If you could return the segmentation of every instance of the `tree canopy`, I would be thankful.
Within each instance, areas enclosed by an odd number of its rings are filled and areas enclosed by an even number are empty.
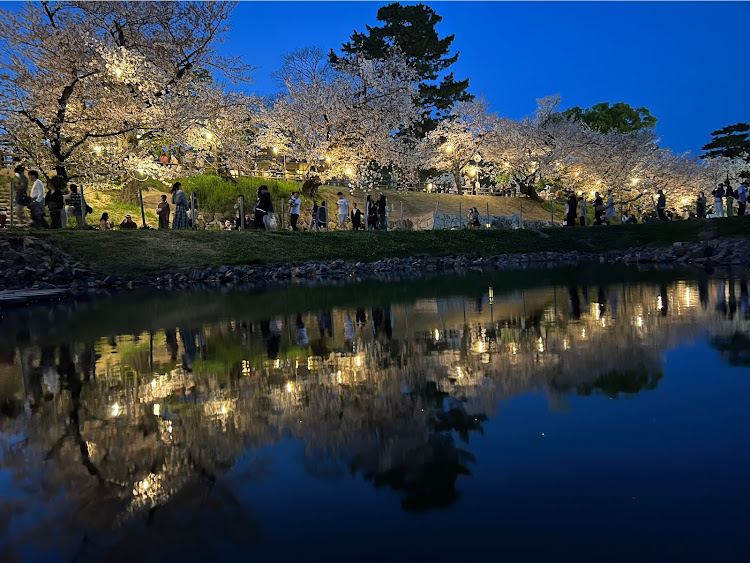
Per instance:
[[[623,102],[618,102],[610,106],[609,102],[602,102],[585,109],[576,106],[562,112],[562,116],[582,122],[594,130],[605,134],[610,132],[627,133],[644,129],[651,129],[655,127],[657,120],[646,107],[634,108]]]
[[[719,157],[723,157],[732,159],[741,158],[750,163],[750,124],[744,123],[738,123],[733,125],[729,125],[712,132],[712,140],[701,148],[705,152],[700,158],[709,159]]]
[[[403,6],[397,2],[379,8],[376,18],[384,24],[372,27],[367,25],[365,32],[354,32],[347,43],[342,44],[342,56],[338,56],[332,49],[330,56],[332,63],[336,65],[357,55],[370,59],[384,59],[394,46],[400,50],[408,65],[415,73],[418,87],[415,103],[423,112],[413,129],[417,137],[422,137],[450,114],[451,107],[456,102],[473,100],[473,96],[467,92],[469,79],[456,81],[453,73],[442,74],[458,60],[459,53],[449,54],[455,35],[440,37],[436,29],[437,24],[443,19],[431,8],[423,4]]]

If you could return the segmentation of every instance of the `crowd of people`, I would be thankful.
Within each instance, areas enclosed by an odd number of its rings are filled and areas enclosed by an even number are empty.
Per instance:
[[[67,189],[51,179],[46,191],[37,171],[29,170],[27,174],[23,165],[15,167],[12,182],[16,225],[37,228],[67,228],[69,219],[74,219],[77,227],[83,226],[85,215],[93,214],[93,209],[86,204],[76,184],[70,184]],[[356,202],[350,203],[341,191],[337,193],[335,225],[338,230],[388,230],[390,207],[383,191],[376,199],[368,195],[362,210]],[[709,201],[703,191],[698,194],[693,211],[689,215],[698,219],[740,216],[745,215],[750,184],[744,180],[735,190],[728,181],[718,184],[711,194],[713,198],[713,211],[709,210]],[[181,182],[176,182],[171,189],[171,207],[167,195],[162,194],[156,210],[159,230],[171,228],[177,230],[191,228],[198,204],[197,199],[190,199],[183,190]],[[308,209],[311,219],[308,225],[300,225],[302,200],[299,191],[294,191],[288,201],[289,224],[292,231],[329,229],[328,203],[314,200]],[[246,216],[244,225],[256,229],[274,231],[280,227],[268,186],[263,185],[258,188],[256,199],[250,214]],[[563,225],[568,226],[589,225],[589,204],[582,193],[571,192],[566,197]],[[609,190],[606,194],[606,200],[596,191],[593,198],[593,225],[609,225],[617,215],[614,194]],[[667,208],[666,195],[659,189],[654,206],[655,214],[643,214],[641,220],[645,222],[651,220],[672,221],[673,213]],[[471,207],[467,216],[468,228],[481,229],[480,213],[476,207]],[[105,211],[97,224],[100,230],[112,230],[116,225]],[[117,226],[121,229],[138,229],[129,213]],[[241,217],[237,217],[235,221],[226,221],[224,228],[231,231],[242,227]],[[638,223],[636,216],[629,211],[621,214],[622,223]],[[7,225],[8,217],[5,209],[0,209],[0,228]]]

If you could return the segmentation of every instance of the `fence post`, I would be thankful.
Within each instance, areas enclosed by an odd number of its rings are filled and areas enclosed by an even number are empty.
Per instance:
[[[435,230],[436,217],[438,210],[439,206],[439,202],[437,202],[436,205],[435,211],[433,215],[433,230]]]
[[[285,230],[285,213],[284,200],[282,197],[281,202],[281,231]]]
[[[11,179],[10,186],[10,199],[9,203],[10,209],[10,227],[12,228],[14,225],[15,203],[14,200],[14,183]]]
[[[240,223],[240,229],[244,231],[246,228],[245,205],[244,195],[240,195],[239,198]]]
[[[459,228],[462,228],[462,204],[463,203],[459,202]]]
[[[139,192],[140,206],[142,214],[142,221],[143,227],[145,230],[146,226],[145,213],[143,198],[142,191],[142,189],[139,185]],[[84,211],[82,208],[82,212]]]
[[[490,228],[491,223],[490,221],[489,202],[486,202],[487,220],[486,224],[486,228]]]
[[[519,228],[523,229],[523,221],[522,217],[523,213],[523,199],[519,198]]]
[[[403,199],[400,203],[401,212],[400,215],[400,227],[403,231],[404,227],[403,210]]]
[[[86,210],[86,203],[84,195],[84,187],[82,184],[80,187],[81,205],[82,227],[83,228],[87,227],[86,226],[86,219],[87,215]]]

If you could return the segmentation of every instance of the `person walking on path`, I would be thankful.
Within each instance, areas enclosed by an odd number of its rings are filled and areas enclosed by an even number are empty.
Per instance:
[[[328,216],[327,214],[328,210],[326,200],[323,200],[318,210],[318,225],[323,227],[328,232]]]
[[[582,193],[578,202],[578,214],[579,222],[580,226],[586,226],[588,217],[587,208],[587,203],[584,195]]]
[[[31,199],[28,195],[28,179],[25,174],[25,166],[19,165],[14,168],[14,176],[11,182],[15,198],[16,215],[19,226],[25,226],[25,208],[31,203]]]
[[[696,217],[700,219],[705,218],[706,214],[706,200],[705,193],[702,191],[700,191],[696,201]]]
[[[342,192],[337,193],[338,198],[337,205],[339,227],[341,230],[345,229],[346,222],[349,211],[349,202],[344,196]]]
[[[352,204],[353,210],[352,208],[351,214],[352,230],[357,231],[362,228],[362,212],[357,207],[357,203]]]
[[[608,191],[607,196],[607,203],[606,216],[611,220],[615,218],[616,216],[615,203],[613,195],[611,191]]]
[[[576,222],[576,218],[578,202],[576,196],[574,192],[571,192],[568,198],[567,203],[567,207],[566,220],[567,226],[575,226]]]
[[[183,191],[182,186],[180,182],[176,182],[172,187],[171,191],[172,195],[171,201],[175,206],[172,228],[175,230],[187,229],[189,226],[187,214],[188,206],[188,201],[187,197]]]
[[[259,229],[270,230],[270,224],[274,209],[270,193],[266,185],[262,185],[258,190],[258,198],[255,210],[254,226]]]
[[[738,216],[744,216],[746,211],[746,207],[748,196],[748,192],[749,184],[747,180],[744,180],[739,186],[737,191],[738,211]]]
[[[83,225],[82,210],[83,201],[82,200],[81,195],[78,191],[78,186],[75,184],[71,184],[70,187],[71,192],[69,196],[69,204],[73,209],[73,217],[75,218],[77,227],[81,227]]]
[[[725,190],[726,210],[726,217],[734,217],[734,204],[735,196],[734,191],[730,183],[727,182]]]
[[[50,182],[48,194],[45,197],[45,201],[50,213],[50,221],[52,229],[59,229],[62,227],[61,220],[61,214],[64,203],[63,195],[58,187],[57,182]]]
[[[662,190],[658,190],[658,196],[656,207],[657,213],[660,221],[667,221],[668,219],[665,212],[666,208],[666,198]]]
[[[723,183],[719,183],[716,188],[711,192],[714,197],[714,217],[719,218],[724,217],[724,213],[723,202],[725,194],[724,185]]]
[[[319,212],[319,208],[317,202],[313,200],[313,205],[311,209],[310,208],[311,214],[311,219],[309,227],[309,230],[312,231],[314,226],[317,232],[321,231],[320,230],[320,224],[318,218]]]
[[[298,231],[297,223],[299,219],[300,214],[300,210],[301,200],[299,196],[299,192],[294,191],[291,196],[288,202],[290,210],[290,221],[291,227],[293,231]]]
[[[158,225],[158,229],[169,229],[170,207],[167,201],[167,195],[161,195],[161,202],[157,205]]]
[[[604,203],[599,192],[595,192],[594,208],[595,210],[595,220],[594,225],[601,225],[603,221],[602,222],[602,217],[604,213]]]
[[[382,231],[387,229],[386,218],[386,211],[387,203],[386,196],[380,191],[379,198],[377,204],[378,215],[379,221],[379,227]]]

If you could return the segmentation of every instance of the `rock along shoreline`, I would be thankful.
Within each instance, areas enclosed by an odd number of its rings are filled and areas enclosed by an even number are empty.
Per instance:
[[[198,288],[264,287],[300,283],[340,283],[346,281],[416,279],[429,274],[544,269],[591,264],[655,265],[668,268],[697,269],[707,272],[726,268],[747,270],[750,265],[750,242],[746,239],[722,239],[697,243],[678,243],[662,248],[638,248],[600,253],[566,252],[538,252],[489,256],[472,259],[466,257],[394,258],[365,263],[339,260],[301,264],[276,263],[224,266],[178,273],[166,273],[138,279],[128,279],[96,272],[63,252],[49,241],[27,236],[0,239],[0,292],[9,290],[64,289],[71,295],[82,295],[108,289],[127,288],[183,289]]]

